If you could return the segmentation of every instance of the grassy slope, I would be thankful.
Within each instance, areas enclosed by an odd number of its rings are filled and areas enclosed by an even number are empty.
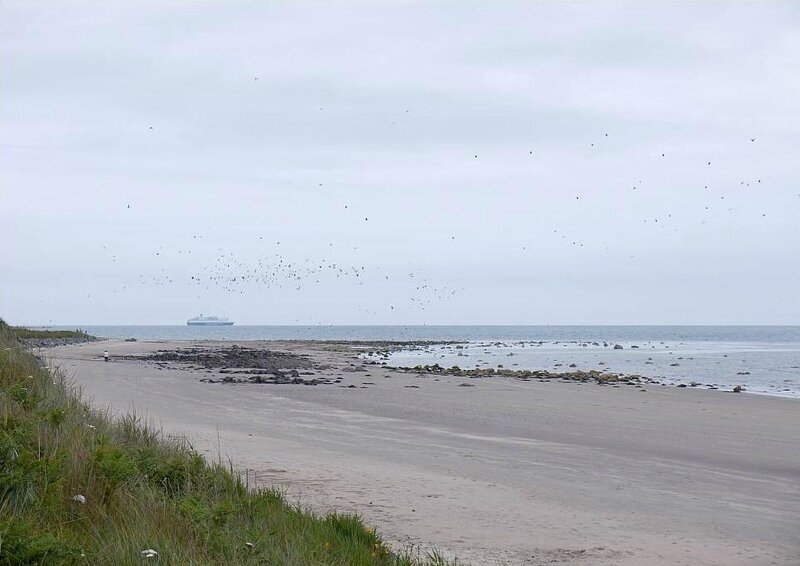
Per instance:
[[[73,330],[39,330],[20,327],[9,327],[15,336],[21,340],[30,339],[44,339],[48,338],[57,339],[90,338],[89,334],[79,329]]]
[[[384,565],[445,564],[438,556],[393,555],[378,535],[356,517],[332,514],[320,518],[287,504],[277,491],[249,488],[227,467],[207,462],[184,443],[163,437],[131,416],[114,422],[85,405],[75,389],[18,345],[13,330],[0,320],[0,564],[137,564],[144,562],[167,564],[377,564]],[[152,548],[159,553],[155,558],[142,558],[140,551]],[[86,503],[72,501],[74,495],[84,495]]]

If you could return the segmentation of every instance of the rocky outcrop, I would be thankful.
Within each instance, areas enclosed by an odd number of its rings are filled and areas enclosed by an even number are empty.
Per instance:
[[[71,345],[100,341],[101,339],[97,337],[89,335],[82,335],[84,336],[65,338],[33,338],[21,340],[22,344],[28,348],[34,349],[43,348],[48,348],[60,346]]]
[[[601,385],[608,384],[631,384],[629,385],[656,382],[648,378],[636,374],[630,375],[593,370],[585,371],[581,370],[568,372],[552,372],[545,370],[518,370],[499,368],[486,368],[464,369],[454,365],[448,369],[437,364],[432,365],[420,365],[412,367],[392,367],[386,368],[421,375],[446,375],[473,378],[479,378],[500,376],[516,378],[524,381],[533,379],[546,380],[559,380],[585,382],[595,382]]]

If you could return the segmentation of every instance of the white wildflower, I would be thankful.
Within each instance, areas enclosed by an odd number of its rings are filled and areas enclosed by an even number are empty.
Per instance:
[[[26,379],[34,379],[34,376],[30,375],[26,377],[28,378]]]
[[[92,430],[96,429],[96,426],[91,424],[88,424],[87,427]]]
[[[87,503],[86,502],[86,499],[84,495],[79,494],[75,495],[71,498],[71,499],[76,502],[83,504]]]
[[[250,542],[246,542],[245,545],[248,547],[253,548],[255,546],[254,543]]]
[[[142,551],[141,552],[141,556],[146,559],[153,558],[157,556],[158,556],[158,552],[153,549],[147,549]]]

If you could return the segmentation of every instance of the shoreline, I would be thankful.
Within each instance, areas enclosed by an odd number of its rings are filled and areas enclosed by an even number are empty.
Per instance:
[[[98,403],[119,413],[136,409],[171,433],[186,436],[207,456],[229,455],[238,468],[262,484],[279,486],[294,501],[318,511],[358,512],[396,545],[436,546],[447,554],[472,563],[547,564],[582,562],[589,564],[794,564],[800,553],[792,535],[800,529],[800,414],[795,403],[781,397],[732,395],[649,385],[612,389],[585,383],[543,383],[509,378],[468,380],[475,387],[459,387],[466,380],[452,376],[418,376],[373,365],[359,371],[346,370],[364,362],[340,345],[305,342],[210,342],[194,341],[108,342],[61,347],[45,351]],[[113,357],[185,347],[192,344],[267,348],[303,356],[329,368],[315,372],[342,381],[325,386],[203,383],[200,379],[224,377],[213,369],[193,369],[122,360]],[[105,348],[113,354],[108,364],[98,358]]]
[[[526,381],[536,379],[548,381],[589,381],[615,388],[621,385],[638,385],[647,384],[665,387],[718,391],[724,393],[750,393],[761,396],[800,400],[800,391],[772,391],[746,385],[728,386],[691,380],[687,382],[668,381],[666,377],[613,371],[601,367],[568,371],[552,371],[539,367],[531,368],[478,367],[441,366],[437,363],[408,366],[394,366],[387,363],[390,354],[416,351],[435,346],[456,346],[467,344],[474,346],[494,345],[508,342],[493,340],[485,340],[470,342],[451,340],[365,340],[327,339],[317,340],[293,339],[269,340],[163,339],[111,338],[92,335],[89,339],[66,339],[28,340],[26,346],[32,349],[43,350],[60,346],[74,345],[92,342],[126,342],[147,344],[173,343],[177,345],[204,343],[230,347],[239,344],[259,344],[270,343],[302,346],[315,345],[326,347],[339,346],[358,355],[364,365],[380,365],[386,369],[410,373],[444,374],[472,378],[508,377]],[[587,341],[573,340],[553,342],[557,345],[561,343],[581,344]],[[528,341],[540,345],[545,341]]]

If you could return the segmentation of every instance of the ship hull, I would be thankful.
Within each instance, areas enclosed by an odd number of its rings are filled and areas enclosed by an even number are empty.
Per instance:
[[[209,322],[203,321],[187,321],[187,326],[231,326],[235,323],[232,321],[213,321]]]

